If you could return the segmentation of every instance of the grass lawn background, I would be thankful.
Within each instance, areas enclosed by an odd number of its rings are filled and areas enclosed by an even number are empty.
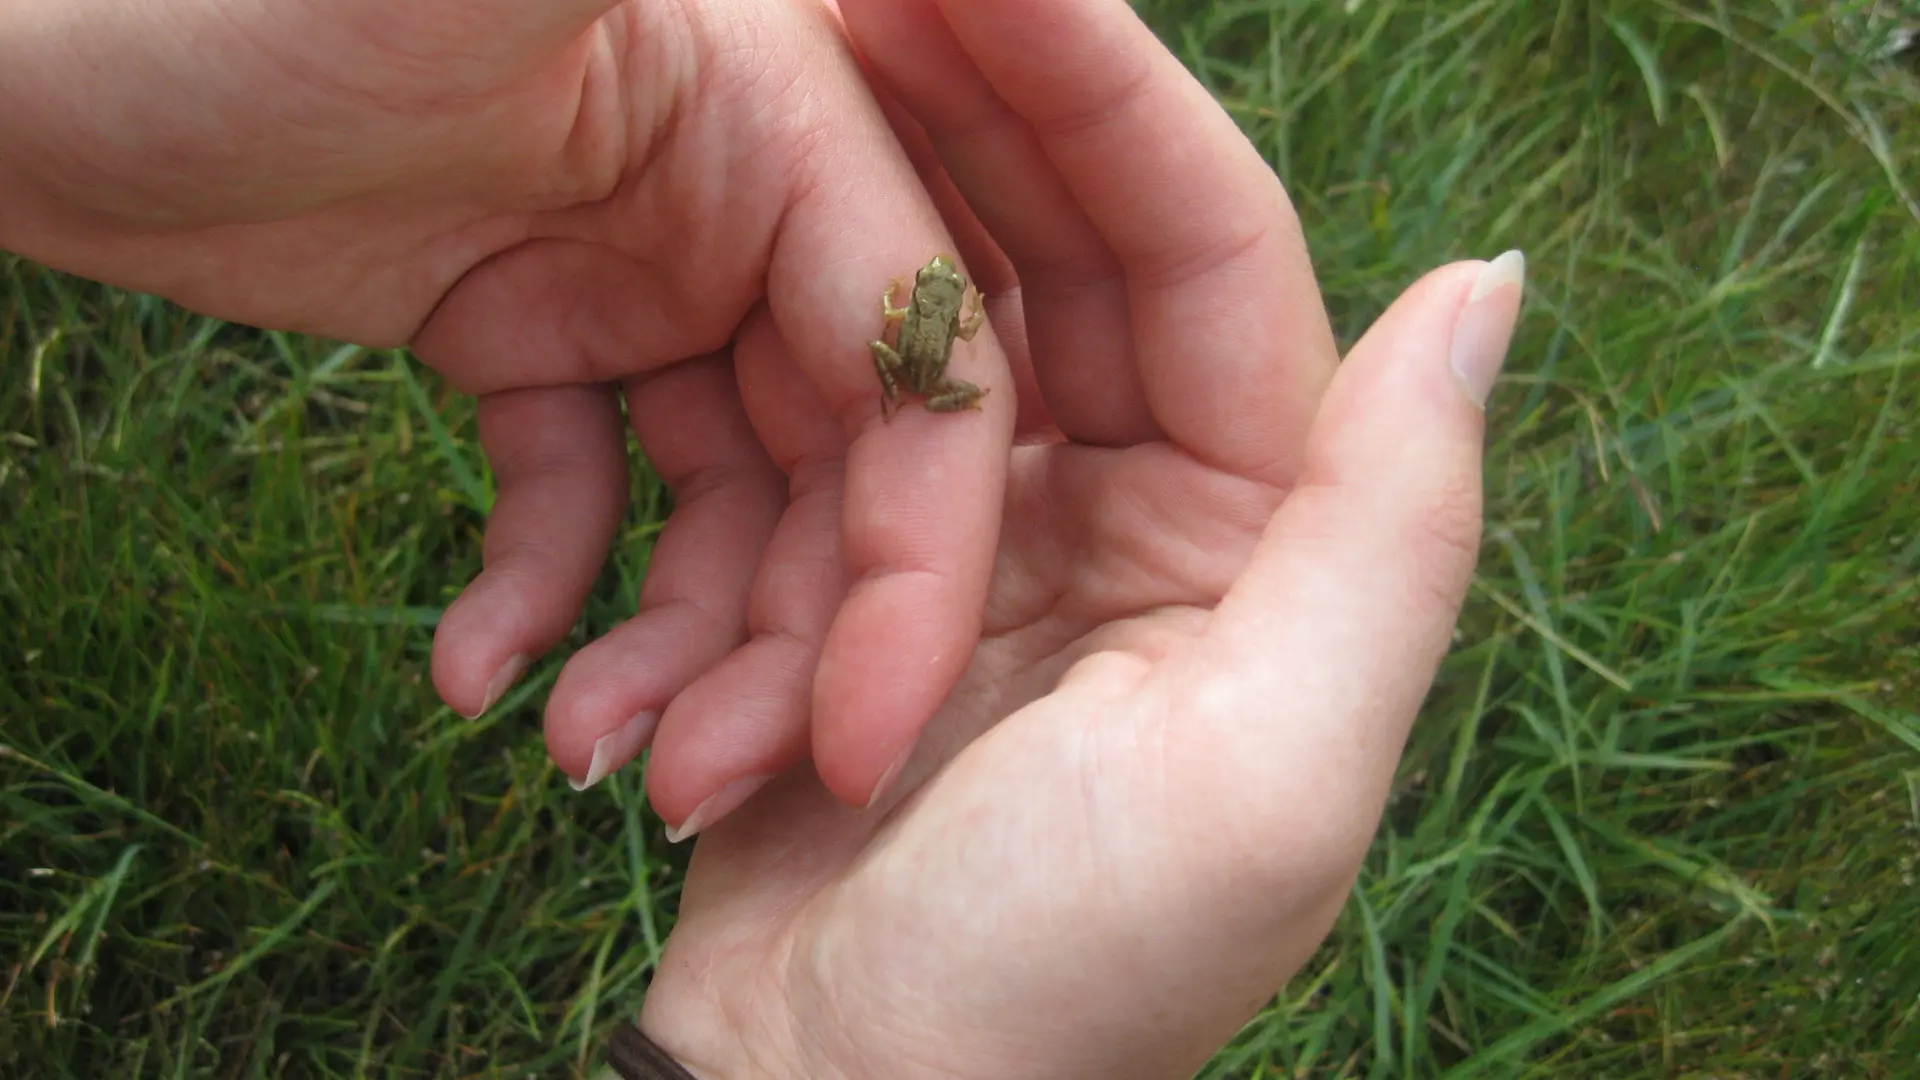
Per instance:
[[[1920,2],[1145,0],[1139,5],[1275,164],[1299,205],[1342,338],[1349,343],[1404,285],[1435,263],[1523,246],[1530,258],[1530,302],[1491,412],[1488,539],[1458,641],[1407,755],[1396,796],[1345,917],[1320,955],[1211,1067],[1208,1076],[1896,1077],[1920,1071],[1920,430],[1920,48],[1889,52],[1890,31],[1920,25]],[[0,256],[0,1074],[11,1077],[568,1075],[596,1069],[600,1034],[635,1010],[674,913],[685,852],[668,847],[632,773],[577,797],[544,757],[537,711],[566,650],[543,661],[503,707],[472,723],[438,703],[425,677],[432,622],[476,568],[490,485],[466,402],[405,356],[232,327]],[[643,474],[630,523],[573,644],[628,614],[668,497]]]

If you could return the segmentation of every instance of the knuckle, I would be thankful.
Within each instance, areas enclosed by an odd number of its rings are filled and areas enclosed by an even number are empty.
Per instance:
[[[1407,515],[1406,550],[1413,556],[1416,583],[1429,599],[1448,607],[1456,605],[1478,561],[1482,530],[1482,497],[1477,476],[1454,475],[1437,487]]]

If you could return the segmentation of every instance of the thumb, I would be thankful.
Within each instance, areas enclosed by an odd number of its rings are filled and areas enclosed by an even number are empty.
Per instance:
[[[407,56],[426,67],[454,63],[452,72],[439,68],[438,75],[459,81],[462,74],[488,81],[550,63],[555,53],[578,40],[593,23],[620,4],[620,0],[421,0],[397,5],[390,0],[350,0],[325,6],[327,22],[352,28],[377,47],[403,49]]]
[[[1447,647],[1476,562],[1481,532],[1483,403],[1506,354],[1522,298],[1525,261],[1517,250],[1487,263],[1460,263],[1432,272],[1408,290],[1374,325],[1341,365],[1311,428],[1301,480],[1269,525],[1246,571],[1217,608],[1189,676],[1211,691],[1192,700],[1215,703],[1187,721],[1207,729],[1185,741],[1212,748],[1218,759],[1192,763],[1194,774],[1210,779],[1194,797],[1233,808],[1262,852],[1291,851],[1270,869],[1298,885],[1307,873],[1340,895],[1372,839],[1408,732]]]
[[[28,190],[53,194],[49,217],[70,205],[96,217],[181,231],[294,216],[349,196],[397,190],[436,162],[452,188],[488,185],[492,171],[541,169],[548,161],[524,162],[530,146],[559,150],[616,144],[610,116],[626,56],[646,42],[649,56],[665,55],[680,39],[655,25],[622,27],[625,52],[589,30],[619,0],[337,0],[273,5],[194,0],[158,5],[129,0],[0,6],[0,144],[11,152],[0,173],[9,190],[16,160],[39,170]],[[64,95],[49,88],[77,85],[83,91]]]

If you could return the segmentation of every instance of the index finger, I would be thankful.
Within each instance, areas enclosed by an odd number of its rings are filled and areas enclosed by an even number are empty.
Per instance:
[[[995,548],[1017,403],[1008,361],[988,325],[955,345],[948,374],[986,390],[976,409],[932,412],[920,394],[907,394],[889,422],[881,417],[882,383],[868,342],[885,338],[882,299],[892,281],[902,282],[894,303],[906,304],[914,273],[939,253],[955,257],[954,242],[864,81],[839,26],[822,9],[803,7],[821,23],[809,37],[821,53],[809,66],[801,111],[812,127],[769,268],[769,307],[785,348],[808,376],[844,436],[843,546],[851,587],[826,636],[814,681],[812,729],[814,768],[837,797],[865,805],[964,673],[978,639]],[[775,404],[750,405],[776,459],[816,467],[839,451],[813,433],[783,446],[779,429],[806,427],[759,421]],[[832,102],[831,116],[807,106],[812,101]]]

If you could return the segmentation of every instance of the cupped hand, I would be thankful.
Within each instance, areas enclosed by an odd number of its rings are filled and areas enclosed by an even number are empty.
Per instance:
[[[479,434],[499,479],[479,576],[445,614],[434,643],[433,680],[450,706],[476,716],[572,627],[626,511],[627,424],[678,500],[653,553],[635,617],[570,658],[547,705],[547,739],[555,761],[576,781],[595,782],[658,738],[649,773],[655,807],[689,831],[719,816],[757,781],[811,757],[830,788],[855,806],[867,803],[962,673],[977,639],[1002,506],[1016,398],[1004,353],[988,331],[961,348],[954,371],[989,390],[980,412],[934,415],[913,407],[884,424],[868,341],[880,335],[882,292],[954,242],[869,91],[833,10],[819,0],[299,0],[277,3],[34,0],[0,10],[0,243],[52,265],[238,321],[382,346],[404,343],[479,401]]]
[[[1481,404],[1505,354],[1522,293],[1520,256],[1445,266],[1416,283],[1339,359],[1296,219],[1277,180],[1229,119],[1118,0],[840,0],[851,33],[899,107],[899,124],[991,294],[989,310],[1026,392],[982,641],[895,788],[865,813],[836,802],[804,768],[780,776],[698,840],[674,928],[640,1025],[700,1077],[1174,1077],[1192,1074],[1309,957],[1335,919],[1379,820],[1405,737],[1447,645],[1475,560],[1480,530]],[[869,659],[875,672],[902,658],[885,651]]]

